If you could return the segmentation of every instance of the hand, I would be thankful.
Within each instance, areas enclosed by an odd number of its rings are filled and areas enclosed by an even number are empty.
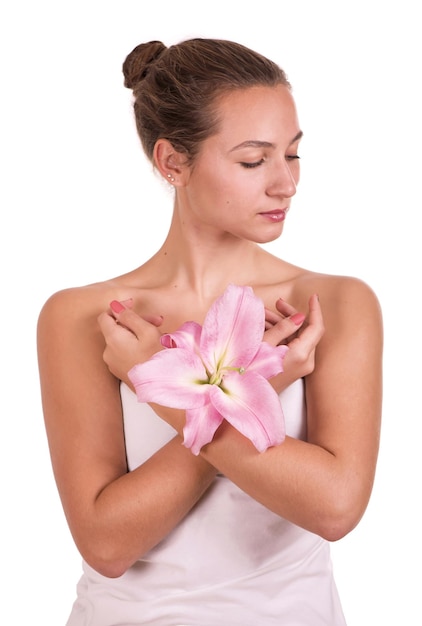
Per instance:
[[[307,319],[304,314],[298,313],[296,309],[281,299],[276,302],[277,313],[266,310],[266,330],[264,334],[264,340],[273,345],[287,344],[289,349],[284,358],[283,366],[284,372],[270,380],[277,391],[281,391],[296,380],[310,374],[315,368],[315,354],[316,348],[324,333],[324,324],[318,296],[314,293],[309,300],[309,313]]]
[[[103,354],[103,358],[109,369],[116,377],[132,388],[132,385],[127,375],[130,370],[135,364],[145,362],[155,353],[164,348],[160,342],[161,334],[158,328],[162,323],[163,317],[157,316],[143,318],[129,308],[127,303],[113,301],[110,306],[110,311],[101,313],[97,319],[106,344]]]

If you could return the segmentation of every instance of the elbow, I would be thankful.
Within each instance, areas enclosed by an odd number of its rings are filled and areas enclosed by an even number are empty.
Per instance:
[[[90,559],[92,560],[85,559],[89,566],[102,576],[113,579],[121,577],[125,572],[129,569],[130,565],[117,561],[106,561],[102,559]]]
[[[356,527],[363,515],[366,508],[366,502],[363,504],[360,499],[350,498],[350,494],[343,497],[337,497],[333,499],[330,505],[325,508],[324,512],[319,519],[315,532],[324,539],[330,542],[335,542],[343,538],[347,535]]]
[[[364,514],[368,504],[372,490],[373,480],[356,473],[347,472],[341,474],[332,480],[319,504],[317,514],[313,520],[317,520],[314,531],[324,539],[330,542],[336,542],[348,535],[358,525]]]
[[[351,522],[348,518],[343,518],[339,519],[333,519],[327,520],[318,528],[316,532],[324,539],[330,542],[334,542],[338,541],[343,538],[352,531],[358,522]]]
[[[124,528],[109,527],[103,524],[92,524],[81,526],[73,533],[73,538],[79,552],[85,562],[95,571],[106,578],[118,578],[124,575],[139,559],[156,545],[160,538],[152,537],[152,533],[141,533],[135,538],[129,539],[128,534]]]
[[[90,541],[89,545],[79,545],[78,548],[81,555],[85,562],[94,570],[101,575],[107,578],[118,578],[125,574],[128,569],[134,564],[140,555],[129,554],[122,545],[118,545],[112,540],[103,539],[105,540]]]
[[[130,561],[121,557],[115,557],[103,553],[101,554],[91,551],[81,554],[86,563],[99,574],[107,578],[119,578],[130,568],[134,561]]]

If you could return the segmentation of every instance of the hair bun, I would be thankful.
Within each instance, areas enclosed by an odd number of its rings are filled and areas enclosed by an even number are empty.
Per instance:
[[[151,41],[151,42],[140,44],[133,49],[126,58],[123,64],[124,84],[127,88],[133,89],[136,85],[138,83],[145,78],[149,70],[149,66],[166,50],[166,46],[161,41]]]

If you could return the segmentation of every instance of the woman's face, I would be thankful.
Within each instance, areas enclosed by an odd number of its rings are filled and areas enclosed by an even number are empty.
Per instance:
[[[186,206],[198,228],[210,229],[260,243],[274,240],[281,234],[284,221],[299,179],[298,145],[301,137],[294,101],[288,88],[283,85],[273,87],[256,87],[234,91],[223,96],[217,105],[220,122],[218,132],[204,142],[192,168],[187,184],[184,189]]]

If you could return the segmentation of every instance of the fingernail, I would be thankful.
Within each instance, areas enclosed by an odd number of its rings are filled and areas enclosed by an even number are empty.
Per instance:
[[[291,316],[290,319],[295,325],[299,326],[304,320],[306,316],[302,313],[296,313]]]
[[[125,306],[120,303],[119,301],[115,300],[113,300],[110,304],[110,308],[111,308],[113,312],[117,314],[125,310]]]

